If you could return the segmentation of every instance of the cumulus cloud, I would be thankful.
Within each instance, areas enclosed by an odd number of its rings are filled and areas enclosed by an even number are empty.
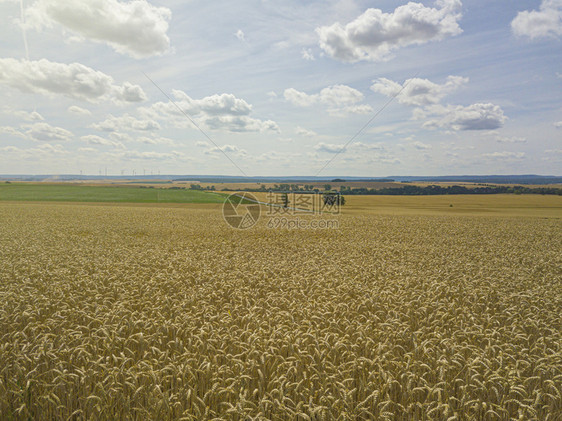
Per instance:
[[[203,99],[195,100],[191,98],[182,91],[177,90],[172,93],[181,102],[182,108],[187,114],[195,114],[203,112],[210,115],[235,115],[239,116],[243,115],[247,115],[251,112],[252,108],[245,100],[237,98],[232,94],[228,94],[224,93],[219,95],[217,94],[205,97]]]
[[[223,153],[221,152],[230,153],[235,153],[240,155],[241,154],[243,155],[247,153],[244,149],[241,149],[235,145],[231,145],[227,144],[219,147],[218,146],[214,146],[205,151],[204,153],[206,154]]]
[[[39,30],[45,27],[51,27],[56,23],[84,38],[97,42],[106,43],[119,53],[128,55],[135,58],[140,58],[163,54],[169,49],[170,41],[167,34],[168,28],[168,22],[171,18],[171,11],[163,7],[156,7],[144,0],[136,0],[125,2],[114,0],[84,0],[78,1],[56,0],[39,0],[26,10],[27,25]]]
[[[543,0],[538,10],[524,11],[519,12],[511,23],[511,27],[514,34],[518,36],[526,36],[532,39],[550,37],[559,37],[562,33],[562,0]]]
[[[401,47],[441,40],[447,37],[460,34],[462,30],[457,23],[461,16],[461,0],[441,0],[436,3],[438,8],[427,7],[420,3],[410,2],[397,8],[392,13],[385,13],[379,9],[370,8],[354,20],[344,26],[338,22],[332,25],[317,28],[320,47],[332,58],[345,62],[356,62],[361,60],[378,61],[388,59],[392,51]]]
[[[66,110],[69,112],[76,115],[91,115],[91,112],[88,110],[78,106],[71,106]]]
[[[124,145],[120,142],[108,139],[95,135],[85,135],[87,136],[82,136],[80,139],[85,142],[86,142],[91,145],[95,145],[108,146],[118,149],[125,149]]]
[[[426,150],[431,149],[431,146],[422,142],[418,141],[416,141],[411,143],[411,145],[415,148],[419,150]]]
[[[175,142],[171,139],[163,137],[152,137],[140,136],[142,137],[135,138],[136,141],[141,143],[153,145],[175,145]]]
[[[425,108],[424,110],[418,109],[415,115],[417,118],[428,117],[434,117],[422,125],[431,129],[437,127],[458,130],[493,130],[502,127],[507,119],[504,115],[503,110],[497,105],[489,103],[478,103],[467,106],[455,105],[444,106],[440,105],[436,105]]]
[[[318,95],[309,95],[303,92],[297,90],[293,88],[289,88],[284,90],[284,95],[285,99],[292,103],[294,105],[305,107],[310,106],[318,102]]]
[[[115,84],[113,78],[105,74],[78,63],[67,64],[54,62],[44,59],[36,61],[18,60],[10,58],[0,58],[0,81],[22,92],[42,94],[46,95],[59,94],[72,98],[92,102],[98,102],[106,100],[111,100],[118,103],[125,102],[138,102],[146,100],[146,95],[140,86],[131,84],[127,82],[120,86]]]
[[[456,105],[441,105],[440,103],[443,98],[468,82],[468,78],[457,76],[449,76],[444,84],[439,85],[426,79],[413,78],[402,85],[386,78],[380,78],[371,86],[372,90],[390,97],[398,94],[397,99],[400,103],[417,107],[413,113],[414,118],[419,120],[430,119],[422,125],[427,128],[444,128],[456,130],[492,130],[501,127],[507,119],[499,106],[489,103],[476,103],[468,106]]]
[[[217,94],[194,100],[182,91],[174,90],[172,94],[176,105],[171,102],[158,102],[149,107],[141,108],[140,113],[152,119],[161,119],[165,120],[175,127],[192,127],[191,123],[183,113],[184,112],[192,119],[213,130],[223,130],[233,132],[265,132],[270,131],[277,132],[281,131],[276,123],[271,120],[261,120],[251,117],[252,106],[242,99],[238,98],[231,94]],[[178,110],[177,105],[182,111]]]
[[[55,156],[68,155],[69,153],[62,145],[58,144],[52,145],[48,143],[43,143],[36,147],[30,148],[20,148],[13,146],[9,146],[0,148],[0,152],[9,153],[13,155],[15,159],[24,159],[37,161],[38,160],[44,159],[46,155]]]
[[[562,121],[561,121],[554,123],[555,127],[558,128],[562,128]]]
[[[317,133],[311,130],[306,129],[299,126],[296,127],[295,133],[301,136],[308,137],[314,137],[318,135]]]
[[[359,142],[355,142],[351,144],[351,147],[355,149],[366,150],[372,150],[383,151],[386,149],[383,143],[373,143],[375,144]]]
[[[70,141],[73,135],[70,131],[60,127],[51,126],[51,125],[47,123],[36,123],[32,125],[23,126],[28,129],[25,132],[26,135],[33,140],[38,141]]]
[[[180,158],[187,159],[183,153],[175,151],[170,152],[166,152],[144,151],[143,152],[137,151],[126,151],[119,154],[119,158],[127,160],[172,160]]]
[[[512,143],[510,144],[517,143],[526,143],[527,139],[523,137],[518,137],[514,136],[510,137],[504,136],[496,136],[496,142],[501,143]]]
[[[344,117],[349,114],[369,114],[373,112],[372,106],[365,104],[360,104],[358,105],[345,106],[337,108],[329,108],[328,113],[333,116]]]
[[[396,96],[396,100],[400,103],[408,105],[424,106],[438,103],[447,95],[453,92],[468,82],[468,78],[459,76],[448,76],[446,83],[439,85],[427,79],[415,78],[406,80],[403,85],[386,78],[378,78],[371,87],[372,90],[390,97]]]
[[[332,144],[328,144],[323,142],[321,142],[316,145],[315,145],[314,149],[320,152],[332,153],[333,154],[339,153],[345,151],[345,145]]]
[[[118,117],[111,115],[105,120],[99,123],[96,123],[90,126],[91,127],[98,130],[110,132],[127,131],[153,131],[161,129],[159,123],[150,119],[138,119],[126,113],[125,115]]]
[[[314,54],[313,54],[311,49],[303,48],[301,52],[301,55],[304,60],[310,61],[314,61],[315,59]]]
[[[285,89],[284,94],[285,99],[294,105],[302,107],[308,107],[314,105],[321,104],[329,107],[328,112],[333,115],[339,115],[352,113],[361,114],[366,114],[373,111],[369,105],[363,104],[357,104],[364,99],[364,95],[360,91],[345,85],[334,85],[323,89],[318,94],[309,94],[297,90],[293,88],[289,88]]]
[[[24,133],[11,126],[0,126],[0,133],[1,133],[16,137],[25,138],[27,137]]]
[[[3,114],[7,114],[26,121],[43,121],[44,119],[42,115],[36,111],[31,112],[23,110],[16,110],[8,106],[4,106],[2,110]]]
[[[511,161],[516,160],[520,160],[524,158],[525,157],[525,153],[521,152],[510,152],[504,151],[502,152],[498,152],[486,153],[481,155],[482,157],[494,160],[507,160]]]
[[[232,132],[266,132],[270,131],[275,132],[280,132],[278,125],[273,121],[269,120],[265,121],[245,116],[239,116],[226,115],[222,116],[213,116],[206,118],[205,122],[206,126],[213,130],[226,130]]]
[[[334,85],[323,89],[317,94],[312,94],[310,95],[292,88],[285,89],[284,93],[284,97],[293,104],[299,106],[308,106],[320,103],[331,105],[341,105],[354,104],[363,100],[364,96],[360,91],[345,85]]]

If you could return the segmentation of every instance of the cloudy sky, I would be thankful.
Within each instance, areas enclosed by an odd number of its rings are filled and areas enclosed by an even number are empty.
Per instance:
[[[316,175],[365,176],[483,174],[562,174],[562,0],[442,0],[414,2],[362,0],[212,0],[75,0],[0,0],[0,98],[0,174],[134,174]]]

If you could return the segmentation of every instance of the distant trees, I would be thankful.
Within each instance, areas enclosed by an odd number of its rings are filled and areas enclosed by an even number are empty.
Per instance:
[[[459,185],[434,185],[422,186],[409,183],[402,183],[399,187],[386,187],[378,189],[362,187],[340,186],[338,193],[348,195],[455,195],[478,194],[531,194],[554,195],[562,195],[562,188],[556,187],[526,187],[519,185],[501,185],[481,184],[469,186]],[[273,192],[284,193],[304,193],[335,194],[331,184],[323,184],[324,191],[311,184],[306,184],[302,185],[283,183],[281,184],[274,184],[272,188],[268,188],[262,184],[258,187],[241,189],[239,191],[257,192],[269,190]],[[202,187],[198,184],[191,184],[190,190],[214,190],[214,186]],[[222,188],[221,191],[231,191],[231,189],[226,188]]]
[[[190,186],[190,190],[203,190],[212,191],[216,190],[214,185],[203,187],[199,184],[191,184]],[[221,189],[224,191],[228,191],[228,189]]]

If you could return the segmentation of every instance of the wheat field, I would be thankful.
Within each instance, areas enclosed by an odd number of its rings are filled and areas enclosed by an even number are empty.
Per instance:
[[[338,230],[271,230],[263,223],[244,232],[227,227],[217,206],[152,206],[0,203],[0,420],[250,420],[562,420],[562,223],[560,218],[447,215],[399,215],[356,212],[341,215]]]

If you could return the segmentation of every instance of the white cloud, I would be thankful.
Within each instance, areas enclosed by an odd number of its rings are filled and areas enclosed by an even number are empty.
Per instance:
[[[159,123],[150,119],[138,119],[126,113],[125,115],[118,117],[111,115],[105,120],[99,123],[92,124],[90,127],[98,130],[110,132],[127,131],[153,131],[161,129]]]
[[[78,151],[90,154],[91,153],[95,153],[99,152],[98,150],[94,148],[90,148],[86,147],[87,148],[78,148]]]
[[[280,132],[279,126],[274,121],[256,119],[249,116],[252,110],[252,106],[242,99],[237,98],[231,94],[217,94],[198,99],[193,99],[183,92],[175,89],[172,93],[175,99],[175,105],[171,102],[158,102],[149,107],[139,109],[141,113],[153,119],[164,119],[176,127],[192,127],[191,121],[182,113],[184,112],[192,119],[197,121],[199,125],[203,124],[207,127],[214,130],[223,130],[233,132]],[[178,110],[177,105],[183,112]]]
[[[346,62],[356,62],[361,60],[378,61],[388,59],[392,51],[398,48],[410,45],[421,44],[460,34],[462,31],[457,22],[461,16],[460,10],[461,4],[460,0],[441,0],[436,3],[440,8],[427,7],[420,3],[410,2],[397,8],[391,13],[385,13],[379,9],[370,8],[354,20],[344,26],[337,22],[332,25],[317,28],[320,46],[328,55],[338,60]]]
[[[242,149],[235,145],[226,144],[222,146],[211,146],[203,152],[207,155],[216,155],[224,153],[228,155],[235,155],[241,157],[247,157],[247,151],[244,149]]]
[[[112,147],[118,149],[125,149],[124,145],[121,142],[115,141],[108,139],[95,135],[85,135],[87,136],[82,136],[80,139],[85,142],[86,142],[91,145],[111,146]]]
[[[419,150],[427,150],[432,148],[431,145],[426,144],[420,141],[416,141],[411,143],[411,145],[415,148]]]
[[[5,106],[2,110],[3,114],[7,114],[26,121],[42,121],[44,120],[43,116],[39,113],[35,111],[30,112],[23,110],[15,110],[9,106]]]
[[[37,141],[70,141],[73,135],[70,131],[60,127],[51,126],[49,123],[36,123],[32,125],[27,125],[23,127],[27,128],[25,133],[30,139]]]
[[[313,54],[311,49],[303,48],[301,52],[301,55],[304,60],[310,61],[314,61],[315,59],[314,54]]]
[[[369,105],[363,104],[357,104],[364,99],[364,95],[360,91],[345,85],[335,85],[322,89],[318,94],[309,94],[297,90],[293,88],[289,88],[285,89],[284,94],[285,99],[294,105],[302,107],[307,107],[318,104],[328,106],[328,112],[332,115],[343,115],[351,113],[360,114],[367,114],[373,111]]]
[[[76,115],[91,115],[91,112],[88,110],[84,108],[77,106],[71,106],[66,110],[69,112]]]
[[[9,146],[1,148],[0,147],[0,151],[13,154],[16,159],[28,159],[36,161],[44,159],[46,155],[52,156],[61,155],[68,155],[69,153],[62,145],[58,144],[52,145],[48,143],[43,143],[36,147],[30,148],[20,148],[13,146]]]
[[[521,137],[511,136],[513,137],[499,136],[500,135],[496,136],[496,142],[501,143],[512,143],[510,144],[517,143],[526,143],[527,139],[523,137]]]
[[[119,155],[120,158],[128,160],[173,160],[179,158],[186,158],[183,153],[173,151],[169,153],[168,152],[164,152],[146,151],[142,152],[138,151],[127,151],[120,154]]]
[[[559,37],[562,33],[562,0],[543,0],[538,10],[524,11],[518,13],[511,23],[513,33],[518,36],[526,36],[532,39],[548,37]]]
[[[193,100],[188,95],[181,91],[176,91],[175,96],[181,100],[189,104],[190,106],[186,112],[193,113],[203,112],[210,115],[247,115],[251,112],[252,108],[245,100],[237,98],[232,94],[228,94],[224,93],[220,95],[217,94],[205,97],[199,100]]]
[[[235,34],[235,35],[239,40],[244,41],[245,41],[245,36],[244,32],[240,29],[238,29],[238,30]]]
[[[137,137],[139,138],[134,138],[135,141],[146,144],[156,145],[160,144],[161,145],[175,145],[175,142],[171,139],[163,137]]]
[[[127,133],[113,132],[109,132],[108,136],[112,139],[119,142],[128,142],[133,141],[133,138]]]
[[[11,126],[0,126],[0,133],[6,134],[12,136],[23,138],[25,139],[27,137],[25,134]]]
[[[318,135],[317,133],[311,130],[306,129],[299,126],[296,127],[295,133],[301,136],[308,137],[314,137]]]
[[[226,130],[232,132],[280,132],[278,125],[274,121],[268,120],[264,121],[246,116],[239,116],[225,115],[223,116],[214,116],[206,118],[205,121],[206,126],[214,130]]]
[[[430,106],[424,109],[417,109],[414,114],[416,118],[435,117],[435,118],[426,122],[423,126],[429,128],[439,127],[457,130],[492,130],[502,127],[504,123],[507,119],[504,115],[503,110],[497,105],[489,103],[477,103],[467,106],[457,106],[451,105],[447,106],[437,105]]]
[[[40,30],[44,27],[49,27],[56,23],[86,39],[107,44],[117,52],[137,58],[147,57],[162,54],[169,49],[170,41],[167,35],[168,27],[168,22],[171,18],[171,11],[163,7],[156,7],[144,0],[136,0],[125,2],[114,0],[82,0],[78,1],[56,0],[39,0],[26,10],[28,25]]]
[[[0,82],[4,83],[23,92],[43,94],[45,95],[58,94],[72,98],[92,102],[98,102],[104,100],[112,100],[116,102],[140,102],[147,98],[141,87],[126,82],[121,86],[114,84],[113,78],[105,74],[78,63],[65,64],[53,62],[43,59],[36,61],[18,60],[10,58],[0,58]]]
[[[361,104],[359,105],[346,106],[338,108],[329,108],[328,113],[333,116],[344,117],[349,114],[369,114],[373,112],[372,106],[365,104]]]
[[[378,78],[370,88],[375,92],[381,93],[386,96],[391,97],[396,96],[397,101],[401,104],[422,106],[439,103],[445,96],[453,92],[468,82],[468,78],[457,76],[448,76],[446,83],[441,85],[434,83],[427,79],[415,78],[406,80],[403,85],[386,78]]]
[[[297,90],[293,88],[287,88],[284,92],[284,98],[294,105],[305,107],[310,106],[318,102],[318,95],[309,95],[303,92]]]
[[[333,153],[331,154],[339,153],[345,151],[345,149],[344,145],[330,144],[329,144],[321,142],[316,145],[315,145],[314,149],[320,152]]]
[[[509,152],[505,151],[503,152],[498,152],[486,153],[481,155],[482,157],[494,160],[507,160],[511,161],[516,160],[520,160],[524,158],[525,157],[525,153],[521,152]]]
[[[292,88],[285,89],[284,94],[285,99],[295,105],[304,107],[320,103],[328,105],[343,105],[354,104],[363,100],[364,96],[360,91],[345,85],[334,85],[323,89],[317,94],[310,94],[310,95]]]
[[[418,106],[413,113],[414,118],[419,120],[433,118],[422,125],[427,128],[434,128],[438,127],[456,130],[492,130],[501,127],[507,118],[499,106],[488,103],[478,103],[467,106],[455,105],[444,106],[439,103],[444,97],[467,83],[469,78],[457,76],[448,76],[446,83],[440,85],[425,79],[416,78],[405,81],[404,85],[385,78],[378,79],[371,87],[374,92],[378,92],[390,97],[397,95],[397,100],[402,104]]]
[[[0,148],[0,152],[9,153],[17,153],[21,152],[21,149],[17,147],[13,146],[6,146]]]
[[[351,148],[357,149],[370,150],[384,151],[386,149],[384,145],[385,144],[380,143],[368,144],[361,142],[355,142],[351,144]]]
[[[133,85],[128,82],[124,82],[123,86],[117,87],[115,89],[116,98],[120,101],[129,102],[139,102],[143,101],[147,99],[145,93],[139,85]]]
[[[555,127],[558,128],[562,128],[562,121],[561,121],[554,123]]]

